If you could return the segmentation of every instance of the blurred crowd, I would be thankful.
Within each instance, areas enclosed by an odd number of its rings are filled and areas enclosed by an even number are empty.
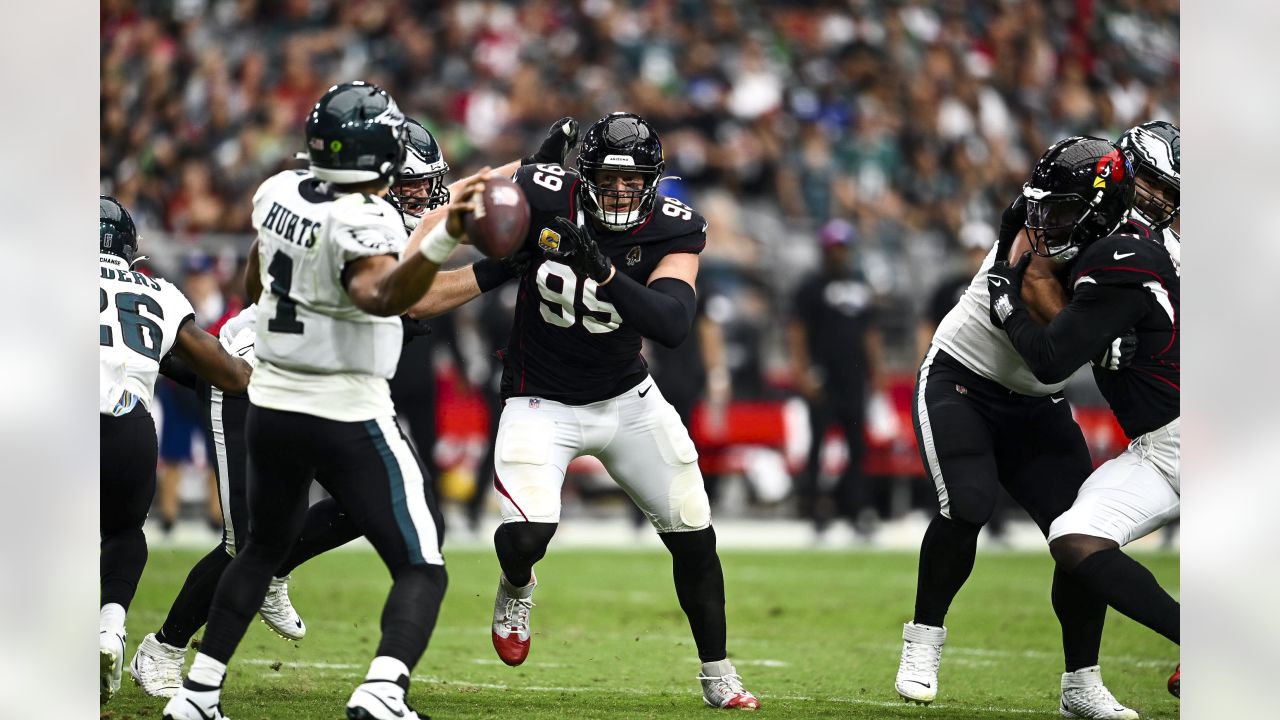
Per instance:
[[[700,281],[706,314],[722,328],[735,396],[769,395],[788,372],[785,326],[804,276],[821,265],[823,230],[848,236],[849,262],[871,291],[888,368],[909,373],[918,361],[917,324],[928,315],[934,286],[967,264],[965,248],[993,242],[1000,215],[1042,151],[1063,135],[1090,134],[1114,139],[1127,127],[1149,119],[1179,119],[1179,0],[502,0],[104,0],[101,4],[101,187],[127,205],[140,226],[146,252],[180,258],[196,246],[219,255],[225,294],[237,293],[232,275],[250,239],[250,199],[259,182],[281,168],[298,166],[304,117],[316,99],[334,82],[360,78],[380,84],[437,136],[456,177],[533,152],[552,121],[570,114],[586,124],[615,109],[637,112],[658,127],[664,142],[669,176],[662,189],[699,209],[710,222]]]

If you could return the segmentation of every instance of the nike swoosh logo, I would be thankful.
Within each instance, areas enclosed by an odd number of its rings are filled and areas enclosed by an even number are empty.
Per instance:
[[[1132,256],[1136,254],[1136,252],[1122,253],[1117,252],[1113,253],[1113,259],[1118,260]]]
[[[913,680],[907,680],[906,682],[914,683],[923,687],[929,690],[932,686],[931,684]]]
[[[1051,398],[1052,403],[1055,404],[1062,402],[1065,398],[1057,397],[1059,398]]]
[[[382,704],[396,717],[405,717],[405,711],[393,708],[389,705],[380,697],[372,693],[367,693]]]
[[[988,280],[992,284],[998,286],[1002,286],[1006,284],[1006,280],[1002,277],[996,276],[989,276]]]
[[[639,396],[639,397],[643,398],[652,388],[653,386],[651,385],[644,390],[638,392]]]
[[[187,700],[188,704],[192,706],[195,710],[198,715],[204,720],[214,720],[215,715],[206,714],[194,701],[188,698]]]

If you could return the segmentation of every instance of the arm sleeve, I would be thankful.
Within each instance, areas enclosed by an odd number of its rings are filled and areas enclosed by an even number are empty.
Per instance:
[[[475,275],[477,285],[481,293],[485,293],[500,286],[515,276],[511,271],[508,265],[499,260],[486,257],[472,264],[472,268]]]
[[[696,298],[693,288],[682,280],[669,277],[658,278],[646,286],[620,272],[616,272],[614,278],[603,290],[624,320],[635,328],[642,336],[652,339],[669,348],[677,347],[686,339],[692,327],[696,309]]]
[[[1103,351],[1107,345],[1134,325],[1149,310],[1146,292],[1138,288],[1087,284],[1077,289],[1070,304],[1047,325],[1038,325],[1023,308],[1015,312],[1005,321],[1005,329],[1014,347],[1024,359],[1038,380],[1048,384],[1064,381],[1079,368]]]
[[[164,356],[159,363],[159,373],[177,383],[193,390],[197,389],[199,379],[196,373],[181,359],[171,353]]]

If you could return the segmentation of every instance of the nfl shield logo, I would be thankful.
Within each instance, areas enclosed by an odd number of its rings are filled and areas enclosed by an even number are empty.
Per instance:
[[[528,403],[530,409],[538,409],[540,405],[540,398],[529,398]]]

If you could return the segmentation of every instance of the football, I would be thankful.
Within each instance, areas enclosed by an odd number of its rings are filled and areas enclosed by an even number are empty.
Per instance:
[[[530,220],[530,210],[522,190],[511,180],[503,178],[492,178],[485,183],[484,189],[478,195],[475,212],[465,215],[464,228],[469,241],[484,254],[493,258],[504,258],[515,252],[524,243]]]

